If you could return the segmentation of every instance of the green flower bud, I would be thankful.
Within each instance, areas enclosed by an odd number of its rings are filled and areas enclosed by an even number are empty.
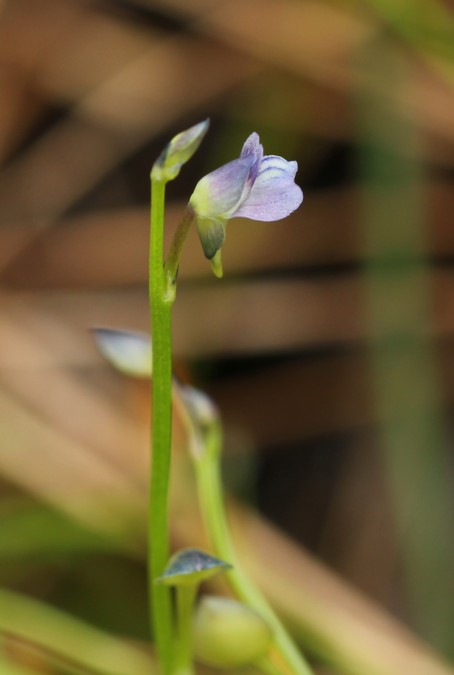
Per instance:
[[[207,442],[207,436],[215,429],[219,428],[220,423],[218,411],[211,399],[204,393],[190,386],[180,384],[175,381],[175,386],[179,395],[180,399],[184,406],[184,410],[189,419],[188,430],[188,442],[189,450],[193,459],[198,460],[202,457],[205,451]]]
[[[167,182],[177,177],[182,167],[193,155],[197,150],[205,135],[208,129],[209,123],[208,119],[176,135],[169,143],[155,162],[151,174],[153,179]]]
[[[272,631],[266,622],[255,612],[246,606],[234,600],[221,597],[205,596],[201,600],[197,608],[193,623],[194,654],[201,663],[211,666],[228,669],[251,665],[266,655],[272,639]]]

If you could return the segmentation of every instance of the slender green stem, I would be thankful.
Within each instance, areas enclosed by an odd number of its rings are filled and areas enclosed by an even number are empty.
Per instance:
[[[125,675],[142,675],[156,672],[152,658],[139,647],[127,641],[115,637],[41,601],[4,588],[0,588],[0,654],[7,657],[2,641],[6,636],[18,638],[20,644],[30,646],[46,655],[54,666],[71,663],[81,671],[94,672],[100,675],[111,675],[116,672]],[[0,658],[0,673],[12,675],[14,671],[6,668]],[[11,650],[12,658],[15,652]],[[57,672],[57,667],[52,671]]]
[[[197,590],[197,584],[176,586],[176,606],[177,640],[174,655],[174,675],[193,675],[192,630],[192,613]]]
[[[165,181],[151,177],[152,190],[149,271],[149,292],[153,347],[152,408],[151,442],[152,452],[150,488],[149,543],[148,544],[150,611],[156,648],[163,675],[169,675],[172,671],[173,640],[171,598],[168,586],[159,584],[154,585],[153,581],[162,574],[167,563],[169,551],[168,538],[168,492],[170,475],[172,416],[172,308],[175,298],[177,277],[180,258],[190,227],[194,220],[194,214],[187,209],[177,229],[170,247],[167,261],[164,265],[164,221]]]
[[[172,379],[171,354],[171,320],[172,302],[167,299],[165,291],[165,279],[163,261],[165,182],[152,179],[151,223],[149,269],[149,293],[153,346],[152,383],[151,466],[149,512],[148,562],[149,568],[149,596],[153,633],[159,662],[164,675],[169,675],[172,669],[172,623],[170,590],[165,585],[153,584],[154,580],[161,575],[166,565],[168,557],[168,488],[169,484],[172,419],[171,396]]]
[[[210,427],[206,434],[206,445],[205,450],[195,461],[199,498],[207,531],[211,539],[214,550],[219,557],[233,565],[233,569],[227,573],[230,584],[239,598],[255,610],[266,620],[273,631],[275,643],[291,670],[297,675],[313,675],[311,670],[270,605],[259,590],[250,580],[242,568],[236,554],[230,535],[224,507],[220,463],[220,452],[222,445],[222,433],[220,423],[215,421]]]

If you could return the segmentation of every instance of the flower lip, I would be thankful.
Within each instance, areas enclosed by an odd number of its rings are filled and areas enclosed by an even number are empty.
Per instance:
[[[266,222],[279,220],[287,216],[299,207],[303,199],[303,194],[300,188],[294,181],[298,166],[296,161],[288,161],[279,156],[271,155],[263,157],[258,175],[248,195],[247,199],[243,201],[235,211],[235,217],[243,217]]]

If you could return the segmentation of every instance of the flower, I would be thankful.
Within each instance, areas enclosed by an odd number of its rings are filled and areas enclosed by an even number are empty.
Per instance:
[[[203,177],[197,184],[189,202],[189,207],[195,215],[200,239],[206,257],[219,264],[219,251],[225,239],[226,225],[229,218],[242,217],[262,221],[274,221],[286,217],[300,205],[303,199],[303,194],[300,188],[294,181],[297,169],[297,161],[288,161],[278,155],[264,155],[258,134],[254,132],[248,138],[243,146],[240,157],[224,165]]]

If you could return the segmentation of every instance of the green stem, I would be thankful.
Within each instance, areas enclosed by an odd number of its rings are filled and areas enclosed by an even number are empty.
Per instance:
[[[113,636],[76,618],[40,601],[11,590],[0,588],[0,654],[4,651],[3,658],[8,657],[1,640],[6,636],[10,639],[15,636],[23,646],[29,645],[46,656],[55,668],[52,672],[57,672],[57,666],[71,663],[81,671],[94,672],[100,675],[109,675],[120,672],[124,675],[139,675],[156,672],[152,658],[138,646]],[[0,672],[12,675],[14,671],[6,668],[0,658]],[[11,651],[12,659],[16,652]]]
[[[148,552],[150,612],[152,619],[153,632],[159,661],[164,675],[169,675],[172,671],[173,638],[171,600],[170,592],[167,586],[153,583],[163,572],[168,560],[169,549],[168,518],[168,493],[170,474],[172,423],[172,309],[175,298],[178,269],[182,250],[194,218],[192,211],[187,209],[176,231],[170,247],[167,261],[164,265],[164,221],[165,181],[151,177],[152,190],[149,271],[149,292],[153,350],[152,379],[152,410],[151,443],[152,449],[150,489],[149,542]]]
[[[166,297],[164,267],[163,268],[165,182],[152,179],[152,187],[149,271],[149,293],[153,348],[152,378],[151,469],[150,483],[148,556],[149,576],[149,596],[153,633],[159,662],[164,675],[169,675],[172,668],[172,623],[170,590],[165,585],[153,584],[154,580],[162,574],[167,563],[168,555],[168,491],[170,472],[170,462],[172,419],[171,396],[172,379],[171,352],[171,320],[172,302]]]
[[[197,590],[197,584],[193,584],[185,586],[176,586],[176,598],[177,632],[178,636],[175,648],[174,657],[174,675],[193,675],[192,635],[192,613]]]
[[[199,499],[206,528],[211,539],[214,550],[219,557],[233,565],[233,569],[227,573],[230,584],[239,598],[258,612],[269,625],[273,631],[275,644],[290,668],[297,675],[313,675],[311,670],[266,599],[250,580],[242,568],[236,554],[230,535],[224,507],[220,463],[220,452],[222,445],[222,432],[219,422],[214,422],[206,434],[206,445],[205,450],[195,461]]]

